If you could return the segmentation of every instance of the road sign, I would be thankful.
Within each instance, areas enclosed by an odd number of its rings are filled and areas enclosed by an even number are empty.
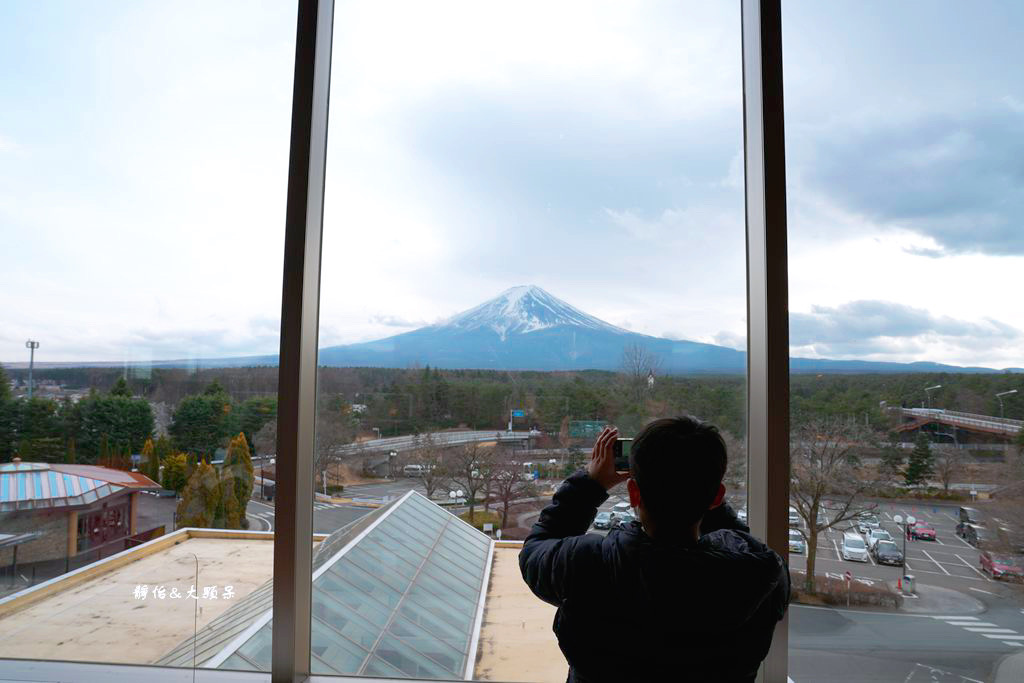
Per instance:
[[[513,410],[512,412],[512,416],[515,417],[524,417],[525,415],[525,411],[523,410]]]
[[[483,525],[483,529],[482,529],[485,533],[488,532],[492,532],[493,530],[493,523],[484,523]]]
[[[852,574],[850,571],[846,571],[844,575],[845,581],[849,582],[853,579]]]

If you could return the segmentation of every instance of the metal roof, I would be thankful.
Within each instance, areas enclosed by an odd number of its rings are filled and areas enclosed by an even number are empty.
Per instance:
[[[373,675],[400,678],[464,679],[473,669],[493,544],[485,535],[417,493],[411,491],[397,501],[334,533],[319,546],[314,560],[311,637],[313,674]],[[195,639],[196,660],[201,667],[269,671],[272,622],[272,593],[269,582],[202,630]],[[157,663],[190,667],[194,639],[188,638]]]
[[[143,475],[99,466],[12,462],[0,464],[0,513],[24,510],[65,508],[87,505],[127,489],[147,489],[160,488],[157,484]]]

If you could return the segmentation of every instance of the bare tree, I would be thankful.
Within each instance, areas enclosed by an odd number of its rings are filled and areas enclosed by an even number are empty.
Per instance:
[[[867,437],[863,427],[847,421],[833,418],[814,418],[795,427],[791,432],[791,500],[806,528],[798,529],[807,541],[807,557],[806,590],[813,593],[817,540],[820,532],[852,520],[864,511],[874,509],[874,505],[861,502],[858,497],[870,486],[870,481],[862,476],[860,461],[854,453],[854,446],[864,442]]]
[[[484,488],[488,470],[492,468],[494,458],[492,449],[483,447],[478,442],[472,442],[453,449],[448,460],[448,476],[452,482],[464,491],[469,507],[469,520],[472,524],[474,518],[474,513],[477,496]]]
[[[637,343],[630,343],[624,347],[622,355],[622,367],[627,385],[631,398],[638,403],[642,403],[648,394],[650,381],[659,374],[661,366],[661,359],[647,347]]]
[[[943,486],[945,492],[949,492],[950,486],[956,478],[962,475],[965,470],[965,464],[962,452],[958,449],[950,445],[943,444],[932,449],[934,453],[933,468],[934,472]]]
[[[402,464],[418,465],[420,483],[423,487],[427,498],[432,498],[435,492],[442,487],[449,478],[444,455],[446,450],[435,441],[432,435],[428,434],[418,435],[414,438],[414,446],[412,450],[407,452],[401,460]]]
[[[256,433],[253,437],[253,444],[258,455],[272,455],[276,454],[277,448],[277,420],[274,418],[266,422]]]
[[[339,410],[334,410],[324,407],[318,413],[315,429],[314,452],[314,477],[319,479],[321,486],[326,490],[327,482],[327,474],[331,465],[340,462],[341,458],[338,454],[339,447],[352,442],[355,432],[354,427],[350,417]]]
[[[492,467],[493,475],[492,479],[493,483],[492,491],[496,500],[502,507],[502,516],[501,529],[508,527],[508,510],[511,503],[515,500],[536,495],[536,488],[532,480],[524,475],[521,464],[512,459],[513,451],[501,447],[495,454],[495,461]]]

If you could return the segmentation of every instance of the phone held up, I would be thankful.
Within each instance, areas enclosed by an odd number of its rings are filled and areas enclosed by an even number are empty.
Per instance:
[[[617,438],[613,446],[614,460],[614,467],[616,471],[624,472],[629,470],[629,456],[633,438]]]

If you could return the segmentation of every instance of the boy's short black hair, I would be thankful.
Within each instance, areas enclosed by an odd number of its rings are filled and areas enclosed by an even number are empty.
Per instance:
[[[630,450],[630,474],[637,484],[646,509],[657,520],[671,520],[679,523],[691,524],[701,519],[716,497],[727,467],[727,450],[724,440],[716,427],[689,416],[656,419],[646,425],[635,437]]]

